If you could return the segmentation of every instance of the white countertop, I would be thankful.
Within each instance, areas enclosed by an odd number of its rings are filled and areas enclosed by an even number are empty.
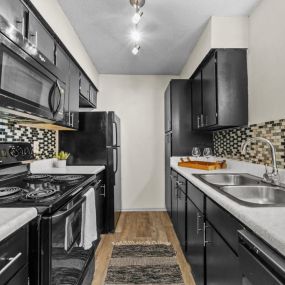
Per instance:
[[[57,174],[91,174],[95,175],[101,172],[105,169],[105,165],[97,166],[67,166],[63,168],[59,168],[53,167],[54,161],[54,159],[48,159],[44,160],[41,160],[31,163],[30,169],[32,173],[36,174],[40,173]]]
[[[187,179],[209,197],[229,212],[279,252],[285,257],[285,207],[249,207],[241,205],[215,190],[191,174],[209,173],[209,171],[198,170],[194,169],[179,167],[177,164],[179,160],[176,156],[171,159],[171,167],[176,171]],[[264,171],[264,167],[248,163],[230,160],[227,160],[228,168],[224,170],[211,171],[210,173],[247,173],[259,176],[261,176]],[[280,171],[283,183],[284,175],[284,171]]]
[[[0,208],[0,241],[1,241],[20,228],[29,222],[37,216],[37,210],[34,208]]]

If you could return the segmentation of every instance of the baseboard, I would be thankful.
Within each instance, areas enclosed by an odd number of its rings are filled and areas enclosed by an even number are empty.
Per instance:
[[[122,212],[164,212],[167,210],[164,208],[136,208],[132,209],[122,209]]]

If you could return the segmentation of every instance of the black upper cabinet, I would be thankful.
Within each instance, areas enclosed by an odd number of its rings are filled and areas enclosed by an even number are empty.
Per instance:
[[[30,12],[29,15],[29,23],[28,36],[28,40],[52,63],[56,62],[55,61],[55,45],[53,37],[50,34],[45,28],[41,22]],[[47,60],[43,57],[39,56],[37,59],[41,62],[45,62]]]
[[[18,32],[23,35],[24,37],[26,32],[25,21],[25,12],[27,11],[22,3],[18,0],[1,0],[1,7],[0,12],[1,22],[5,21],[7,21],[7,24],[11,24]],[[2,33],[3,33],[7,36],[8,36],[12,41],[14,37],[10,35],[7,29],[5,29],[6,24],[2,23],[1,23],[0,28]]]
[[[170,132],[172,129],[171,120],[172,122],[171,101],[171,84],[169,84],[165,92],[165,105],[164,103],[165,111],[165,133]]]
[[[71,61],[70,60],[69,79],[69,102],[70,122],[70,126],[76,129],[78,129],[79,125],[79,73],[80,75],[79,68]]]
[[[192,112],[193,116],[192,127],[195,130],[211,130],[227,128],[248,125],[248,89],[247,66],[247,51],[243,49],[219,49],[210,52],[191,78],[192,106]]]
[[[201,126],[202,105],[202,72],[200,71],[198,71],[196,75],[192,78],[191,83],[192,104],[192,121],[193,129],[199,129]]]
[[[82,74],[80,76],[80,94],[88,100],[89,100],[90,84],[86,77]]]
[[[203,113],[201,118],[201,122],[202,126],[207,127],[215,126],[217,123],[217,107],[216,78],[216,57],[214,56],[209,59],[209,60],[205,65],[202,72],[202,79],[203,101]]]

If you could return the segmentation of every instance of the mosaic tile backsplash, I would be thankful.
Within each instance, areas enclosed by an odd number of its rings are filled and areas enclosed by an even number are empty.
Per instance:
[[[32,144],[37,140],[39,144],[39,153],[35,154],[37,159],[41,159],[52,158],[56,150],[56,132],[51,130],[40,129],[23,126],[18,125],[13,122],[6,119],[0,119],[0,142],[10,142],[14,141],[23,142],[29,142]]]
[[[250,162],[260,164],[266,164],[271,165],[271,155],[270,148],[262,142],[255,142],[247,147],[247,151],[245,155],[241,154],[240,150],[242,142],[251,137],[263,137],[269,139],[275,147],[276,151],[278,167],[285,169],[285,119],[276,121],[272,121],[264,123],[251,125],[247,127],[218,131],[214,132],[214,152],[216,156],[247,161]]]

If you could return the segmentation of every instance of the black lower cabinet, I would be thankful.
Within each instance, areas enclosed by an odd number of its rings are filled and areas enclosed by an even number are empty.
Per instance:
[[[28,277],[28,267],[26,264],[26,266],[19,270],[12,279],[10,279],[6,285],[20,285],[29,284]]]
[[[171,208],[172,208],[171,215],[172,222],[175,230],[177,233],[178,215],[177,191],[177,183],[178,175],[176,172],[172,171],[171,174],[171,201],[172,199]]]
[[[239,261],[238,257],[218,233],[218,232],[207,223],[206,224],[206,275],[207,285],[242,285],[242,278]]]
[[[177,232],[177,236],[180,242],[180,244],[183,250],[185,250],[186,242],[186,194],[179,185],[177,188],[177,227],[176,225]]]
[[[204,275],[204,262],[205,258],[204,253],[204,222],[203,213],[194,205],[190,199],[187,199],[187,236],[186,253],[185,251],[186,258],[191,265],[192,273],[195,280],[196,285],[204,285],[205,280]]]

